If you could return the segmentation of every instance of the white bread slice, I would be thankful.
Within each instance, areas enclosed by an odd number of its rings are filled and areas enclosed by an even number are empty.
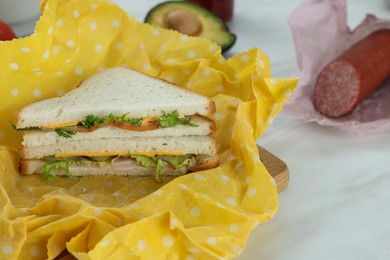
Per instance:
[[[215,112],[215,105],[213,101],[207,98],[180,88],[162,80],[122,67],[118,67],[105,70],[94,75],[82,82],[80,86],[61,97],[47,99],[35,102],[22,109],[18,115],[16,126],[17,128],[40,127],[70,122],[78,122],[83,120],[86,116],[91,114],[102,117],[109,115],[111,113],[118,116],[128,113],[128,117],[135,118],[147,118],[161,116],[163,112],[169,113],[176,110],[181,115],[208,115]]]
[[[138,165],[133,159],[120,159],[111,164],[106,164],[100,167],[98,163],[85,165],[79,165],[71,164],[68,169],[73,176],[85,176],[94,175],[92,176],[107,175],[132,176],[155,176],[156,169],[152,167],[145,167]],[[219,162],[218,156],[207,156],[201,160],[197,160],[196,164],[190,167],[192,168],[185,167],[175,170],[171,167],[166,167],[166,171],[161,174],[161,176],[178,176],[183,175],[191,171],[191,172],[210,169],[218,166]],[[30,159],[28,160],[21,160],[19,167],[22,174],[30,175],[31,174],[41,174],[46,163],[43,159]],[[56,175],[66,175],[66,171],[59,171]]]
[[[216,149],[215,140],[209,136],[182,136],[178,137],[171,137],[119,138],[102,138],[98,140],[75,140],[72,138],[59,138],[57,144],[43,145],[33,145],[23,146],[20,152],[20,158],[25,159],[42,158],[55,155],[59,157],[80,156],[98,156],[121,155],[128,155],[129,153],[150,155],[159,154],[181,155],[188,154],[197,154],[216,155]]]
[[[191,123],[198,125],[195,127],[191,127],[180,125],[168,128],[161,128],[153,130],[138,132],[140,131],[132,131],[110,126],[99,128],[91,132],[78,132],[71,136],[72,141],[91,140],[97,140],[107,138],[122,138],[143,137],[174,136],[203,135],[208,135],[215,131],[215,123],[209,119],[199,116],[193,116]],[[22,145],[27,147],[32,146],[45,146],[56,145],[62,142],[65,138],[60,136],[54,131],[47,132],[47,131],[29,130],[24,132]]]

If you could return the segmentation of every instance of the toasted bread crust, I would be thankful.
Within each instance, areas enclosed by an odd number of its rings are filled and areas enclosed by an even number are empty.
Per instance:
[[[212,100],[210,100],[209,105],[209,110],[210,112],[208,113],[213,114],[216,112],[216,105],[214,101]]]
[[[208,122],[209,132],[209,134],[214,133],[216,129],[216,125],[215,121],[212,120],[206,117],[202,116],[199,117],[201,117]]]
[[[22,145],[19,149],[19,156],[21,159],[21,160],[25,158],[26,157],[25,154],[25,147],[23,146]]]
[[[19,172],[24,175],[29,175],[33,174],[29,169],[29,165],[28,160],[20,159],[19,162],[18,166],[19,168]]]
[[[202,171],[218,167],[219,163],[219,156],[211,156],[213,157],[208,157],[203,160],[198,161],[199,164],[195,166],[195,167],[191,169],[192,171],[193,172]]]

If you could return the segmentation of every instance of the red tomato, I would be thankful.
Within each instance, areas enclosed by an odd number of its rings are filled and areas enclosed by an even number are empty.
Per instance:
[[[15,38],[16,38],[16,36],[12,29],[4,22],[1,19],[0,22],[0,40],[11,40]]]

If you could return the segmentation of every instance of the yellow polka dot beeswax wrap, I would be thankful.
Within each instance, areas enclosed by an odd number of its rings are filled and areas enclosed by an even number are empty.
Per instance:
[[[266,55],[255,48],[227,60],[222,56],[220,48],[212,42],[153,27],[136,21],[116,5],[104,0],[50,0],[42,2],[43,14],[37,24],[35,33],[28,37],[0,43],[0,206],[0,259],[50,259],[73,256],[79,259],[228,259],[239,255],[244,248],[249,233],[259,224],[271,219],[277,211],[278,203],[275,183],[260,160],[255,140],[267,129],[297,84],[297,79],[275,79],[271,77],[269,61]],[[177,178],[164,178],[162,183],[157,183],[153,178],[106,176],[80,178],[76,181],[59,177],[48,183],[39,176],[21,176],[18,172],[18,151],[21,141],[21,133],[13,129],[10,122],[15,122],[18,111],[23,107],[37,100],[60,96],[78,86],[82,80],[103,69],[116,66],[125,66],[174,83],[179,86],[212,98],[216,103],[217,111],[212,117],[218,127],[214,134],[220,159],[220,166],[214,169],[193,173]]]

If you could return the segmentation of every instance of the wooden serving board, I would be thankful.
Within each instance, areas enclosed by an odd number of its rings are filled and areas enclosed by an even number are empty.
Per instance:
[[[274,179],[276,181],[277,189],[279,193],[286,189],[288,185],[289,181],[289,171],[287,165],[280,159],[265,149],[260,146],[258,146],[260,157],[261,160],[267,169],[270,174]]]

